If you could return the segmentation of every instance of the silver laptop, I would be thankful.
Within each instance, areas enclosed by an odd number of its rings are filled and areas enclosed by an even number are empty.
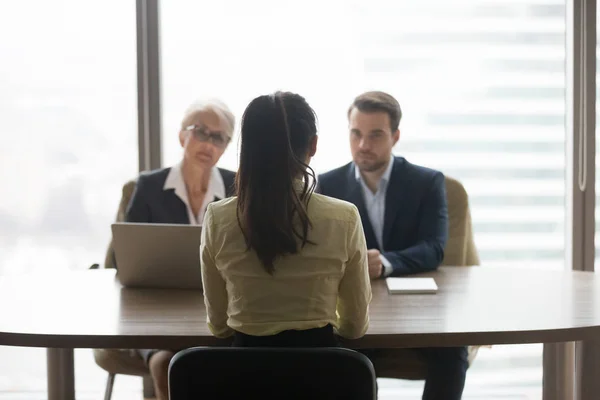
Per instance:
[[[201,226],[168,224],[128,223],[115,223],[111,225],[113,237],[113,243],[117,268],[117,277],[125,287],[152,288],[202,289],[199,249],[201,232]]]

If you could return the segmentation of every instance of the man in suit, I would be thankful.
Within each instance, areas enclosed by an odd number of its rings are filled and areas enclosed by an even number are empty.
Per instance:
[[[403,158],[393,156],[392,149],[400,137],[399,125],[402,113],[399,104],[395,98],[384,92],[372,91],[357,96],[348,111],[350,145],[353,162],[319,176],[319,193],[351,202],[357,206],[361,216],[368,249],[369,272],[372,279],[404,275],[435,270],[442,263],[448,232],[448,215],[444,175],[440,172],[413,164]],[[423,395],[424,400],[442,399],[450,400],[461,399],[468,367],[467,348],[440,348],[414,349],[427,362],[428,374]],[[393,357],[393,351],[365,350],[366,354],[373,360],[376,370],[378,357]]]

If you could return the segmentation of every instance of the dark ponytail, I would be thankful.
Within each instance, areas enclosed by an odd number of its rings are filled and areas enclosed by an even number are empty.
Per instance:
[[[316,115],[304,98],[299,95],[287,92],[276,92],[275,94],[257,97],[247,107],[242,118],[240,164],[236,178],[237,202],[237,218],[249,250],[254,250],[268,273],[274,273],[274,262],[278,256],[296,253],[309,242],[308,234],[311,224],[307,211],[308,203],[315,187],[315,173],[306,163],[311,144],[316,135]]]

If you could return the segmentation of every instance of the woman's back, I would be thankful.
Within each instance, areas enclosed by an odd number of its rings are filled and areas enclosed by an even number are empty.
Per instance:
[[[332,327],[336,327],[340,335],[350,338],[361,337],[368,327],[368,306],[371,297],[366,245],[359,214],[355,205],[314,194],[315,176],[309,164],[316,152],[318,139],[315,113],[302,96],[287,91],[256,97],[247,107],[242,118],[240,164],[236,179],[236,197],[207,208],[201,244],[201,257],[204,294],[209,326],[215,336],[223,337],[235,334],[234,344],[242,346],[298,345],[315,346],[331,345],[335,342]]]
[[[331,324],[338,328],[343,336],[356,337],[364,335],[368,322],[368,316],[345,315],[347,321],[339,321],[336,311],[341,282],[345,275],[346,285],[357,285],[358,281],[367,281],[366,290],[351,293],[353,303],[363,307],[369,303],[371,295],[366,266],[367,258],[365,241],[358,210],[350,203],[313,193],[307,209],[312,226],[308,238],[313,244],[307,244],[297,253],[284,256],[275,261],[275,271],[272,275],[266,272],[255,252],[247,250],[247,245],[236,216],[237,197],[213,203],[209,208],[205,222],[202,247],[205,289],[210,291],[211,273],[218,273],[226,283],[228,298],[217,308],[226,307],[229,318],[227,324],[230,328],[250,335],[261,336],[272,335],[288,329],[303,330]],[[356,308],[342,303],[342,307]],[[217,332],[224,327],[215,327]]]

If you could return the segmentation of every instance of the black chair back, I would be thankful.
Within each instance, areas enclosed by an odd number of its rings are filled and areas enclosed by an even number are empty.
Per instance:
[[[170,400],[257,399],[282,399],[376,400],[376,378],[372,363],[367,357],[355,351],[343,348],[268,348],[198,347],[181,351],[174,356],[169,366],[169,384]]]

